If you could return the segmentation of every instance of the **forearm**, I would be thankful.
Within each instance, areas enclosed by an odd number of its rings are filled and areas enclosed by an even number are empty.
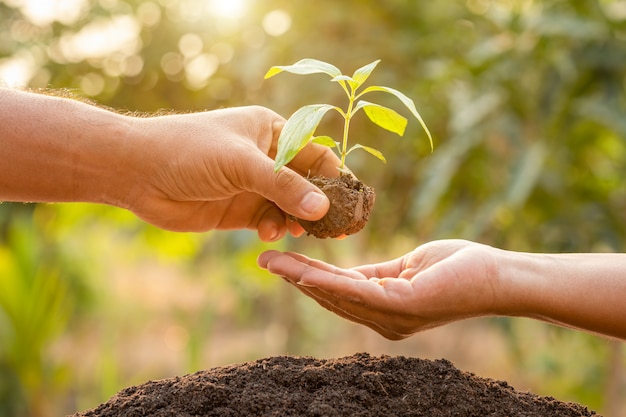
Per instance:
[[[132,126],[130,122],[131,118],[73,100],[0,88],[0,201],[43,202],[83,201],[119,205],[129,180],[129,170],[135,165],[127,158],[133,154],[127,147],[137,145],[128,139]]]
[[[536,254],[501,251],[500,262],[500,281],[504,283],[505,295],[501,300],[501,307],[505,315],[523,316],[610,336],[626,339],[626,254]]]

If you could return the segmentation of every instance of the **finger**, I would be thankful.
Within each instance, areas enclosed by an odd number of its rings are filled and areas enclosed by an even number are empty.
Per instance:
[[[285,236],[287,229],[285,222],[285,215],[275,206],[273,206],[265,211],[261,217],[256,227],[258,235],[261,241],[266,242],[272,242],[280,239]]]
[[[291,219],[290,216],[287,216],[287,228],[290,234],[295,237],[299,237],[305,233],[305,229],[296,221]]]
[[[258,255],[257,262],[258,266],[264,269],[267,269],[267,265],[270,260],[278,256],[282,255],[282,252],[275,250],[270,250],[262,252],[259,256]]]
[[[385,337],[394,340],[402,339],[413,333],[410,326],[403,324],[402,329],[409,329],[400,333],[394,327],[394,315],[390,313],[394,305],[390,308],[388,300],[384,300],[384,291],[380,291],[381,287],[380,281],[371,281],[365,280],[355,281],[378,293],[378,297],[367,296],[367,291],[361,291],[359,296],[341,291],[328,291],[325,286],[316,287],[303,284],[309,271],[315,266],[328,270],[322,272],[332,276],[337,275],[333,271],[342,271],[332,265],[321,262],[296,253],[285,254],[274,250],[262,253],[259,257],[258,262],[261,267],[266,268],[271,272],[278,274],[278,270],[289,273],[281,276],[303,293],[312,298],[326,309],[348,320],[365,325],[376,331]],[[354,281],[354,279],[343,277],[349,281]],[[402,280],[406,286],[407,281]]]
[[[389,278],[377,279],[367,279],[361,274],[353,270],[343,270],[316,260],[305,260],[308,264],[300,262],[293,258],[284,256],[277,256],[268,263],[268,269],[272,272],[288,277],[290,281],[316,295],[318,300],[324,299],[335,307],[365,321],[376,323],[380,327],[402,335],[412,334],[417,326],[422,327],[427,322],[415,314],[419,307],[411,281],[404,279]]]
[[[288,165],[294,170],[303,176],[318,176],[335,177],[339,175],[338,167],[342,164],[337,155],[329,148],[325,146],[313,143],[308,143],[305,147],[300,150],[294,158]],[[271,124],[272,132],[272,143],[270,148],[267,153],[274,160],[277,152],[278,139],[286,121],[280,117]]]
[[[299,254],[278,254],[274,253],[265,262],[265,266],[269,272],[282,276],[294,283],[306,287],[316,287],[335,297],[345,299],[350,301],[369,304],[370,300],[381,297],[381,287],[375,283],[369,282],[361,275],[354,271],[340,269],[330,264],[307,258]],[[371,285],[357,286],[362,283]]]
[[[272,132],[272,136],[270,146],[266,153],[270,158],[274,160],[276,159],[277,149],[278,140],[281,132],[286,122],[282,119],[274,121],[271,126]]]
[[[297,285],[292,283],[299,291],[316,301],[321,307],[345,319],[358,324],[366,326],[380,334],[384,337],[391,340],[401,340],[409,335],[401,335],[393,330],[380,325],[375,321],[366,319],[363,317],[355,314],[350,311],[350,308],[345,309],[336,304],[333,300],[328,299],[325,294],[319,295],[315,288],[310,288]]]
[[[333,275],[340,275],[352,278],[353,279],[367,279],[362,274],[350,269],[339,268],[334,265],[316,259],[310,258],[304,255],[294,252],[285,252],[283,255],[291,258],[296,261],[309,267],[313,270],[325,271]],[[299,277],[301,285],[310,285],[312,284],[302,281],[302,277]]]
[[[411,282],[404,280],[385,279],[373,281],[368,280],[356,271],[339,269],[332,265],[295,253],[283,253],[275,251],[269,251],[262,254],[259,258],[259,265],[265,268],[271,273],[282,276],[299,287],[303,287],[338,306],[343,305],[345,310],[354,311],[359,308],[360,315],[365,316],[380,310],[385,313],[394,312],[403,307],[405,302],[402,298],[411,293]]]
[[[355,271],[364,275],[365,277],[370,278],[398,277],[404,269],[404,256],[393,260],[375,264],[364,265],[352,268]]]
[[[337,177],[340,173],[338,168],[341,164],[341,162],[335,153],[329,148],[325,146],[313,143],[309,143],[300,151],[288,165],[292,169],[306,177],[311,176]]]

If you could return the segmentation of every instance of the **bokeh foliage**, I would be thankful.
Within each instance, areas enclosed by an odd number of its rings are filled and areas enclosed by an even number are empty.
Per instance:
[[[389,161],[386,165],[365,153],[351,158],[350,168],[378,191],[375,211],[367,228],[347,243],[289,239],[278,244],[343,264],[400,255],[396,250],[437,238],[460,237],[519,251],[625,251],[626,187],[622,178],[626,169],[625,77],[626,59],[626,2],[619,0],[477,0],[429,2],[415,0],[359,1],[246,0],[238,17],[222,15],[215,5],[238,2],[226,0],[92,0],[52,1],[0,0],[0,77],[36,88],[64,88],[113,108],[131,112],[190,111],[253,104],[266,105],[287,117],[303,104],[346,100],[324,78],[290,76],[264,81],[263,76],[270,66],[290,64],[307,57],[329,61],[347,73],[375,59],[382,59],[370,82],[397,88],[412,97],[436,140],[433,154],[418,124],[411,122],[403,139],[355,119],[350,132],[357,142],[380,149]],[[316,319],[320,313],[259,272],[253,260],[264,247],[251,232],[174,234],[152,229],[120,210],[80,205],[0,205],[0,413],[48,415],[55,406],[69,412],[94,405],[127,384],[155,376],[143,369],[130,374],[112,347],[124,343],[115,335],[137,311],[120,309],[102,286],[114,264],[148,259],[183,269],[208,295],[194,307],[185,302],[138,317],[152,324],[152,314],[173,322],[172,334],[187,340],[185,371],[203,367],[201,352],[209,337],[219,337],[218,327],[274,326],[289,352],[314,355],[320,332],[333,332],[331,324]],[[524,322],[499,319],[493,322],[507,336],[520,368],[537,391],[586,404],[600,411],[613,406],[605,393],[612,368],[620,359],[602,339],[548,327],[530,327]],[[50,351],[62,334],[95,325],[101,352],[98,377],[81,375],[69,360],[50,360]],[[328,120],[317,132],[335,134],[339,121]],[[43,12],[64,4],[55,19]],[[528,339],[539,340],[528,348]]]

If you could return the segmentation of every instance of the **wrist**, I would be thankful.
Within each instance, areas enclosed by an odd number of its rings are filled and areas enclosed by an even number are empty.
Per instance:
[[[568,255],[561,255],[538,253],[515,252],[501,250],[501,266],[500,275],[504,290],[504,302],[502,308],[505,315],[530,318],[548,321],[552,321],[552,317],[560,315],[556,311],[563,307],[567,310],[570,306],[561,306],[569,288],[568,279],[563,280],[562,277],[571,277],[575,275],[576,267],[572,265]]]
[[[142,118],[113,113],[111,113],[109,123],[105,126],[101,135],[104,148],[102,152],[103,158],[98,164],[100,173],[95,175],[93,179],[102,183],[98,194],[93,196],[96,202],[131,210],[135,200],[142,197],[143,193],[141,184],[145,182],[142,177],[146,175],[147,168],[146,163],[151,152],[149,145],[148,135],[145,131]]]
[[[496,260],[494,286],[496,294],[496,314],[504,316],[528,316],[532,308],[532,301],[536,298],[541,286],[537,279],[540,275],[533,273],[536,269],[536,260],[532,254],[505,250],[496,248],[491,248],[493,255]]]
[[[70,145],[71,165],[70,181],[73,194],[68,200],[104,204],[126,208],[125,202],[137,182],[141,170],[140,161],[143,156],[141,135],[136,122],[136,118],[82,103],[66,103],[70,106],[75,106],[73,116],[77,130]]]

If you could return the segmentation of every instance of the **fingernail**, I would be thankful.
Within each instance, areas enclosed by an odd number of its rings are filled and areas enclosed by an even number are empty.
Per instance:
[[[270,233],[269,240],[273,242],[279,238],[279,231],[277,227],[273,226],[270,229]]]
[[[305,196],[302,200],[300,205],[301,209],[307,213],[312,214],[319,212],[321,207],[326,204],[326,197],[318,192],[312,191],[305,195]]]
[[[316,287],[313,285],[309,285],[311,284],[303,283],[302,281],[298,281],[295,283],[299,286],[306,287]]]

